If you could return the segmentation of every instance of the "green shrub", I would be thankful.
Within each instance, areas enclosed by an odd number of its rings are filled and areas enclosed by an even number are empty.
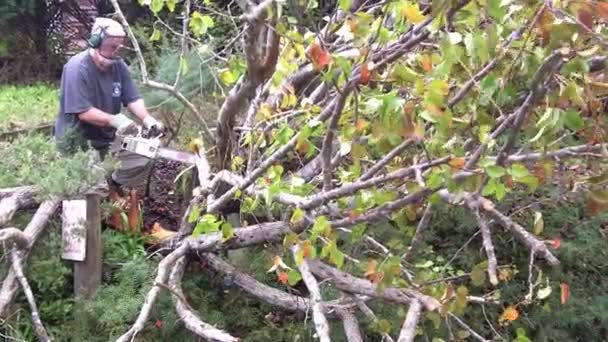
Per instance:
[[[50,123],[54,122],[59,102],[59,91],[57,85],[49,83],[36,83],[28,86],[0,85],[0,132],[6,131],[10,128],[21,128],[30,127],[45,123]]]

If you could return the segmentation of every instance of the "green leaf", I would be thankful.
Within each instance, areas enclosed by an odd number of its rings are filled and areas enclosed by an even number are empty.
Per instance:
[[[222,242],[225,242],[229,240],[234,237],[234,230],[231,224],[227,222],[226,222],[221,225],[222,238]]]
[[[339,8],[343,10],[344,11],[349,11],[349,8],[350,10],[352,0],[339,0]]]
[[[195,36],[199,37],[207,32],[208,28],[214,27],[214,22],[212,18],[206,15],[202,15],[197,11],[192,13],[191,19],[189,23],[189,27]]]
[[[288,271],[288,282],[290,286],[295,286],[302,278],[301,274],[296,270],[294,269],[292,269]]]
[[[577,111],[573,109],[568,109],[565,113],[563,117],[564,123],[567,128],[573,131],[577,131],[583,128],[584,126],[584,122],[581,117],[579,111]]]
[[[529,171],[525,165],[518,163],[514,163],[511,167],[508,173],[516,179],[525,177],[529,175]]]
[[[174,12],[177,0],[166,0],[166,3],[167,7],[170,12]]]
[[[205,214],[196,226],[192,234],[192,237],[197,238],[200,234],[205,233],[215,232],[219,231],[220,226],[222,222],[217,219],[215,215],[211,214]]]
[[[187,73],[189,69],[188,63],[185,57],[180,57],[180,72],[182,76],[186,74],[188,74]]]
[[[355,243],[361,240],[365,231],[367,227],[367,225],[362,223],[359,223],[354,226],[351,231],[351,242]]]
[[[552,290],[550,286],[548,286],[544,288],[538,290],[537,295],[538,298],[541,299],[541,300],[546,298],[551,294]]]
[[[490,165],[485,168],[485,169],[488,176],[492,178],[499,178],[506,174],[506,172],[504,168],[500,166],[494,165]]]
[[[164,1],[162,0],[152,0],[150,4],[150,9],[156,14],[161,11],[164,6]]]
[[[293,212],[291,217],[290,220],[290,224],[296,224],[300,222],[301,222],[304,217],[304,212],[302,209],[298,208],[296,208]]]
[[[189,223],[193,223],[199,218],[200,212],[200,208],[196,205],[195,204],[192,208],[190,214],[189,212],[188,221]]]
[[[160,40],[161,36],[161,31],[154,27],[152,35],[150,36],[149,41],[156,41]]]
[[[218,70],[220,79],[223,83],[227,85],[231,85],[236,82],[236,78],[230,69],[225,68],[225,69]]]

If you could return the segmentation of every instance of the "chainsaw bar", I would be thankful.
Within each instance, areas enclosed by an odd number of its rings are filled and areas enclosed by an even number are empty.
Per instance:
[[[193,164],[193,166],[196,162],[196,158],[194,154],[179,151],[167,148],[161,147],[157,149],[157,156],[161,158],[167,159],[184,163]]]

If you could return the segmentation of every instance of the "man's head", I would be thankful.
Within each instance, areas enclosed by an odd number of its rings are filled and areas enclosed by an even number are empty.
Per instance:
[[[117,22],[108,18],[96,18],[91,32],[91,36],[89,40],[89,45],[93,50],[93,56],[100,65],[105,68],[109,68],[114,63],[120,60],[122,51],[127,41],[126,33],[121,25]]]

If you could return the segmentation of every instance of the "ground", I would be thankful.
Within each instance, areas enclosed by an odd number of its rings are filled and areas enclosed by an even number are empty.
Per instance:
[[[142,227],[144,231],[149,231],[156,222],[160,223],[165,229],[176,231],[178,230],[183,211],[188,206],[184,202],[183,192],[180,188],[180,182],[175,182],[177,175],[188,166],[178,162],[162,159],[157,159],[154,163],[149,189],[149,194],[142,202],[144,223]]]
[[[157,223],[166,230],[175,231],[179,229],[180,222],[187,204],[184,195],[188,192],[183,185],[182,181],[192,173],[187,173],[176,182],[176,178],[188,165],[169,160],[161,159],[154,160],[152,171],[149,180],[149,185],[146,180],[140,185],[135,188],[142,213],[141,217],[143,221],[140,229],[144,234],[152,232],[155,224]],[[110,227],[122,227],[122,222],[119,216],[109,216],[105,222],[105,226]],[[131,205],[126,204],[123,208],[123,212],[129,217],[138,217],[138,214],[130,209]],[[123,201],[127,203],[132,203],[128,198],[131,189],[125,189]],[[112,200],[117,200],[110,195],[108,199],[108,203]]]

